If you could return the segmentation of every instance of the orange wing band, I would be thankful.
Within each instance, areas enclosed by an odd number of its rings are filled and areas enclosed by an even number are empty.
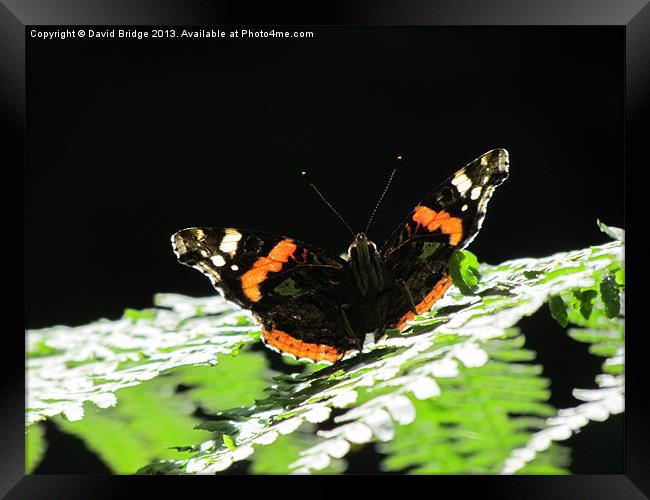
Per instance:
[[[438,301],[445,293],[452,283],[452,280],[450,276],[445,276],[439,280],[434,287],[416,307],[417,314],[421,314],[430,310],[434,303]],[[400,330],[404,329],[406,327],[406,323],[414,318],[415,314],[411,311],[409,311],[398,321],[394,327]]]
[[[282,331],[273,329],[270,333],[266,330],[262,330],[262,337],[267,345],[283,353],[291,354],[299,358],[306,358],[315,361],[325,361],[334,362],[342,358],[344,353],[339,351],[334,347],[322,344],[307,343],[297,339]]]
[[[297,247],[291,240],[285,239],[276,244],[266,257],[261,257],[257,259],[252,268],[241,276],[242,289],[247,298],[254,302],[259,301],[262,297],[259,285],[266,280],[269,272],[279,272],[283,266],[296,251]]]
[[[449,235],[449,243],[456,246],[460,241],[463,235],[462,220],[456,217],[451,217],[449,213],[444,210],[437,212],[425,206],[418,206],[412,216],[412,220],[425,227],[432,232],[438,229],[444,234]]]

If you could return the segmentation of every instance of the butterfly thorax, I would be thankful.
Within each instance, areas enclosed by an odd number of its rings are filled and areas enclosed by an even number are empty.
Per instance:
[[[358,233],[348,250],[350,271],[353,279],[354,284],[359,294],[362,298],[371,299],[388,289],[393,282],[388,275],[384,261],[375,244],[367,238],[364,233]]]

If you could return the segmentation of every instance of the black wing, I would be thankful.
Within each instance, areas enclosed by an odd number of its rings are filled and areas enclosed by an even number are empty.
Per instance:
[[[334,361],[356,346],[340,323],[339,311],[345,288],[346,261],[319,248],[288,238],[259,232],[229,228],[214,228],[201,227],[180,230],[172,236],[172,243],[179,262],[203,272],[226,299],[250,310],[263,325],[263,338],[269,346],[299,358]]]
[[[387,325],[401,329],[414,315],[413,308],[420,314],[427,311],[445,292],[451,284],[448,265],[452,253],[457,249],[466,247],[478,233],[486,213],[487,204],[496,188],[508,178],[508,152],[504,149],[494,149],[484,154],[459,170],[443,182],[419,204],[414,209],[404,223],[395,230],[382,249],[382,254],[389,270],[401,286],[396,287],[395,298],[391,301],[392,307]]]

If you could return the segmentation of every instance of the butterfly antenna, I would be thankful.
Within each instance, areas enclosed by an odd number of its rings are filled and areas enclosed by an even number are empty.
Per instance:
[[[347,221],[343,217],[324,196],[315,185],[312,181],[307,171],[302,171],[301,175],[307,183],[316,193],[320,198],[339,219],[354,236],[356,236],[356,234]]]
[[[403,158],[401,155],[396,157],[396,163],[391,173],[383,191],[375,205],[367,224],[364,232],[367,234],[370,226],[378,209],[382,202],[387,192],[398,169]]]

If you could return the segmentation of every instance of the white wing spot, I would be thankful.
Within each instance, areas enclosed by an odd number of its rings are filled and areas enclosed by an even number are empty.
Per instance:
[[[471,188],[472,184],[471,180],[467,178],[467,180],[457,186],[457,188],[459,192],[463,197],[467,191]]]
[[[464,205],[463,205],[461,209],[463,212],[467,210],[468,209],[468,205],[466,204]]]
[[[481,187],[476,187],[472,189],[471,192],[470,196],[472,200],[475,200],[479,198],[481,193],[482,189]]]
[[[472,185],[472,181],[465,175],[464,170],[459,171],[451,182],[456,188],[461,195],[464,196],[466,192],[470,189]]]
[[[231,270],[236,271],[240,268],[236,265],[231,265]]]
[[[498,160],[498,167],[499,171],[503,171],[507,172],[509,167],[509,158],[507,152],[504,153],[506,154],[500,154]]]
[[[463,169],[456,173],[456,174],[452,180],[451,183],[456,186],[466,180],[467,180],[464,169]]]
[[[220,267],[224,265],[225,263],[225,259],[219,254],[212,256],[211,259],[212,262],[215,266]]]
[[[233,255],[237,249],[238,243],[242,236],[239,232],[234,229],[225,229],[225,235],[221,241],[219,248],[222,252],[227,253]]]

